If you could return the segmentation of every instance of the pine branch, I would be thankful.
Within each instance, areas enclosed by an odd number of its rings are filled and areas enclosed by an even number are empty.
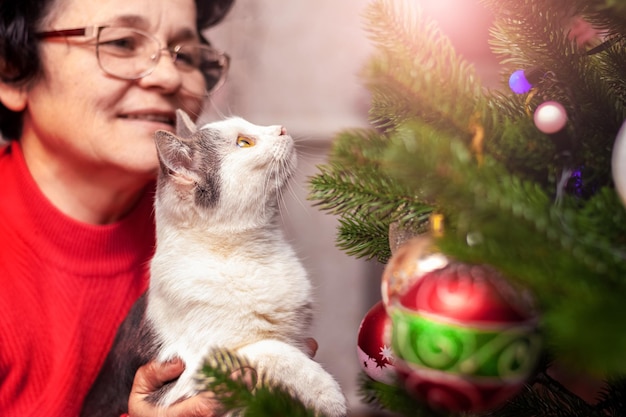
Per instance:
[[[433,21],[422,14],[418,4],[414,2],[400,2],[388,0],[377,0],[372,2],[366,11],[367,29],[379,52],[364,72],[365,83],[372,94],[372,108],[370,112],[374,125],[388,129],[403,122],[407,118],[419,118],[438,125],[443,129],[451,129],[459,131],[468,131],[469,118],[476,106],[475,102],[481,87],[477,81],[474,68],[458,56],[448,38],[441,32]]]
[[[209,391],[215,394],[216,399],[223,405],[225,411],[241,417],[324,417],[315,414],[312,410],[308,409],[298,400],[290,395],[288,390],[267,380],[261,375],[257,378],[249,364],[242,358],[227,350],[216,349],[207,355],[200,373],[197,377],[199,389]],[[255,377],[250,381],[245,379],[252,373]],[[255,388],[250,390],[249,385]]]
[[[384,263],[390,255],[388,236],[389,225],[393,222],[425,222],[432,211],[432,207],[413,196],[410,191],[399,182],[392,180],[382,171],[381,162],[387,143],[386,137],[372,130],[354,130],[341,133],[335,140],[329,164],[318,166],[319,173],[308,180],[312,189],[309,196],[320,209],[340,216],[340,225],[337,240],[337,246],[352,256],[374,258]]]
[[[620,0],[597,0],[589,1],[577,0],[583,7],[587,6],[584,10],[585,18],[596,27],[607,29],[610,37],[615,35],[622,36],[626,33],[626,3]]]
[[[354,257],[371,259],[375,257],[379,263],[386,263],[391,255],[388,238],[389,222],[371,216],[366,218],[355,216],[346,216],[339,219],[340,226],[337,241],[337,247],[343,250],[349,255]]]

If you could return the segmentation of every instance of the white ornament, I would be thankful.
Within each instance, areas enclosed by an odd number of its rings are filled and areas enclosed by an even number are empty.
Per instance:
[[[553,134],[564,128],[567,122],[567,113],[564,107],[559,103],[555,101],[548,101],[539,105],[535,110],[533,119],[535,124],[540,131],[547,134]]]
[[[612,157],[612,175],[616,190],[624,205],[626,205],[626,121],[625,121],[618,132],[613,148]]]

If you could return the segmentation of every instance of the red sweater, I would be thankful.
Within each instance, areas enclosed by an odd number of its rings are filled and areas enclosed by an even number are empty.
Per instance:
[[[152,214],[153,192],[148,192],[132,213],[118,223],[102,226],[84,224],[67,217],[55,208],[38,189],[26,166],[18,142],[0,149],[0,417],[78,416],[84,398],[94,380],[112,342],[117,328],[136,299],[147,287],[147,264],[154,247],[154,220]]]

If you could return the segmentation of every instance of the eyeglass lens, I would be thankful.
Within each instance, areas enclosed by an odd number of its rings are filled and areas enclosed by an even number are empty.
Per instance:
[[[158,40],[146,33],[131,28],[111,27],[102,27],[98,35],[97,48],[98,61],[102,69],[111,75],[126,79],[138,79],[148,75],[154,70],[160,58],[162,49]],[[204,95],[218,87],[223,81],[227,72],[228,61],[227,57],[209,46],[196,44],[182,44],[168,50],[177,68],[183,72],[183,88],[190,93],[197,95]]]

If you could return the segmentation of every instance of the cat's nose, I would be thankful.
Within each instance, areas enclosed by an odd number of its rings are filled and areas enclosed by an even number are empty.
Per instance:
[[[280,126],[280,135],[286,135],[287,133],[287,131],[285,127],[284,126]]]

